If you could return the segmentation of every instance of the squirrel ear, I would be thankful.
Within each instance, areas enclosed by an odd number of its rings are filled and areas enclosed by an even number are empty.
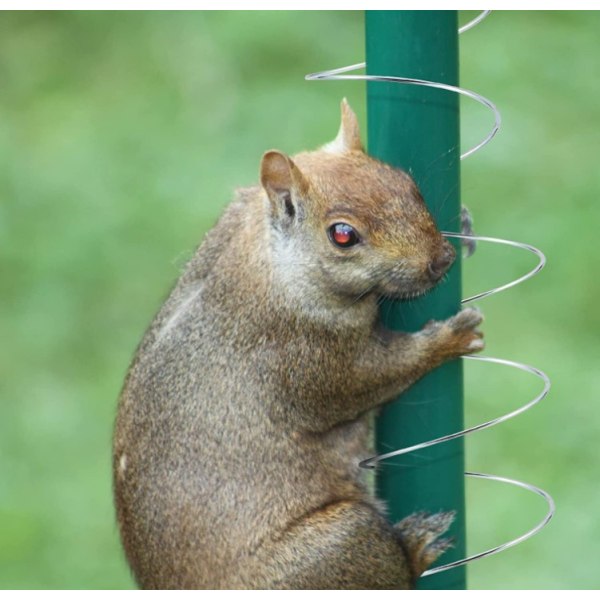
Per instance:
[[[298,211],[297,200],[298,196],[307,192],[308,185],[303,175],[290,157],[283,153],[272,149],[264,154],[260,166],[260,181],[268,195],[274,214],[280,216],[284,215],[289,219],[294,218]]]
[[[360,131],[357,117],[344,97],[341,103],[341,123],[339,131],[335,139],[323,147],[323,150],[334,153],[342,153],[353,150],[358,150],[363,151],[360,135]]]

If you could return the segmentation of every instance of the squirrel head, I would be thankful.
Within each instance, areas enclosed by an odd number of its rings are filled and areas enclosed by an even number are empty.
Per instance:
[[[356,116],[344,98],[341,105],[341,125],[336,139],[315,151],[300,153],[292,158],[281,152],[273,150],[264,154],[260,169],[260,178],[268,203],[274,263],[287,285],[297,294],[317,302],[315,291],[329,297],[362,298],[384,296],[400,299],[419,295],[434,286],[448,270],[455,257],[453,246],[443,238],[436,226],[415,183],[407,173],[368,156],[363,150]]]

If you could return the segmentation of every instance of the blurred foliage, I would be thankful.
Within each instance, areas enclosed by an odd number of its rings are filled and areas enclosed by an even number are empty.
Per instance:
[[[118,540],[111,498],[110,443],[117,396],[134,347],[190,253],[230,199],[234,188],[255,181],[261,152],[275,146],[291,153],[327,142],[337,132],[339,99],[346,95],[364,123],[364,85],[354,82],[304,82],[304,73],[358,62],[364,55],[362,13],[5,12],[0,14],[0,549],[0,586],[10,588],[124,588],[133,586]],[[495,142],[463,165],[463,199],[475,215],[477,232],[532,242],[546,251],[550,265],[538,279],[484,302],[489,354],[536,364],[550,373],[554,387],[547,401],[521,418],[467,441],[467,467],[522,479],[546,487],[557,498],[557,519],[537,539],[469,568],[472,588],[587,588],[599,585],[596,567],[600,538],[594,507],[600,506],[598,455],[599,408],[591,404],[599,390],[598,341],[600,326],[597,236],[600,186],[598,131],[600,124],[600,12],[501,12],[461,38],[461,83],[492,98],[503,109],[504,127]],[[533,526],[545,511],[541,500],[492,482],[475,482],[469,485],[469,550],[480,550]],[[472,424],[501,414],[538,390],[524,376],[469,363],[467,370],[467,421]],[[482,248],[465,266],[465,288],[476,291],[518,274],[532,263],[512,250]],[[463,144],[480,139],[489,124],[489,115],[469,101],[463,102]]]

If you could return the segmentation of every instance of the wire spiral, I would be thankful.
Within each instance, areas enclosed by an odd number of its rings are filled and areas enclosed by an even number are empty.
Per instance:
[[[492,140],[501,126],[501,114],[493,102],[481,95],[468,89],[432,81],[396,76],[361,74],[348,74],[367,66],[364,62],[348,66],[306,75],[305,79],[314,81],[335,80],[350,80],[392,82],[407,85],[416,85],[439,89],[463,95],[472,99],[487,107],[493,113],[494,125],[486,136],[477,144],[462,154],[461,161],[480,150]],[[517,416],[534,406],[547,396],[550,388],[550,380],[544,372],[532,366],[500,358],[470,355],[462,357],[469,360],[492,363],[506,366],[532,374],[543,382],[543,389],[536,397],[513,411],[461,431],[365,459],[359,465],[363,468],[374,468],[375,464],[393,457],[409,453],[466,436],[472,433],[493,427]],[[546,501],[548,510],[545,516],[535,527],[518,537],[485,551],[424,571],[422,577],[445,571],[500,552],[516,545],[530,538],[544,528],[554,515],[555,503],[549,494],[536,486],[516,480],[482,473],[466,472],[466,476],[475,478],[492,480],[517,486],[539,495]],[[533,253],[538,259],[537,265],[523,276],[489,290],[478,293],[462,300],[462,305],[499,293],[517,285],[534,276],[545,266],[546,260],[544,254],[538,249],[530,245],[510,240],[446,232],[442,232],[445,237],[466,239],[512,246]],[[458,30],[460,35],[484,20],[492,12],[488,10],[482,12]]]

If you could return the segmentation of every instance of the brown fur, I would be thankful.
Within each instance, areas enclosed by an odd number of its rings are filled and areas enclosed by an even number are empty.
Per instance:
[[[437,539],[449,525],[448,515],[414,515],[396,526],[386,522],[381,502],[368,493],[357,463],[369,455],[367,414],[394,397],[439,363],[482,348],[479,313],[469,308],[445,322],[431,322],[417,334],[383,331],[377,320],[377,299],[383,294],[402,298],[423,293],[435,283],[427,267],[452,252],[435,227],[414,183],[406,174],[368,157],[361,149],[356,117],[345,103],[336,152],[324,149],[290,158],[274,150],[262,157],[261,186],[240,191],[198,250],[142,340],[128,374],[121,397],[114,439],[114,487],[119,526],[127,558],[141,588],[407,588],[447,545]],[[363,242],[346,250],[335,247],[326,234],[330,224],[346,222],[358,231]]]

